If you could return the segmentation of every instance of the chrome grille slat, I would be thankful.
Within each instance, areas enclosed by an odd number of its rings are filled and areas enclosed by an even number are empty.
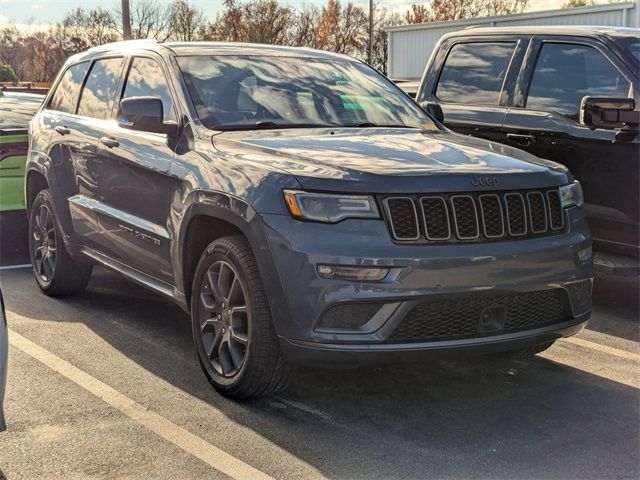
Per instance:
[[[450,199],[452,207],[454,224],[456,235],[460,240],[472,240],[479,237],[479,230],[477,209],[472,195],[452,195]]]
[[[507,222],[509,234],[512,236],[523,236],[527,234],[527,217],[524,199],[520,193],[508,193],[504,195],[507,215]]]
[[[483,226],[484,233],[487,238],[500,238],[505,235],[504,220],[504,216],[502,210],[502,203],[499,196],[496,194],[483,194],[478,197]],[[499,226],[499,228],[495,229],[491,227],[495,227]],[[499,233],[494,232],[494,230],[499,231]]]
[[[562,209],[559,191],[557,190],[550,190],[546,192],[548,209],[549,213],[549,222],[552,230],[562,230],[564,227],[564,213]]]
[[[442,196],[426,196],[420,198],[420,202],[425,228],[425,235],[428,240],[447,240],[451,238],[451,234],[450,219],[446,201]]]
[[[526,238],[560,234],[565,227],[564,214],[557,187],[539,190],[521,191],[483,192],[394,196],[382,197],[381,201],[392,237],[396,242],[434,243],[484,241],[500,241],[512,238]]]
[[[529,215],[531,232],[535,233],[542,233],[548,231],[547,209],[544,196],[541,192],[537,191],[538,192],[527,192],[527,203]]]
[[[393,237],[397,240],[406,241],[417,240],[419,237],[418,217],[414,201],[411,197],[389,197],[384,200],[384,206],[389,219],[391,220],[391,226]]]

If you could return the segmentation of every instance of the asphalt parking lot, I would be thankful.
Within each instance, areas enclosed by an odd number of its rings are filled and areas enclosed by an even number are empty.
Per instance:
[[[27,267],[0,270],[0,284],[5,295],[11,347],[5,407],[9,430],[0,434],[0,468],[9,480],[20,478],[367,478],[638,478],[640,474],[638,280],[597,276],[594,314],[588,328],[572,339],[561,341],[538,358],[525,361],[470,360],[347,371],[295,370],[288,390],[276,397],[239,404],[221,397],[207,385],[193,352],[187,316],[172,304],[103,269],[97,269],[85,295],[59,300],[45,297],[38,290]]]

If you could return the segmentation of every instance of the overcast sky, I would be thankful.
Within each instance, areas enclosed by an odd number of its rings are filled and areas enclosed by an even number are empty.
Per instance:
[[[0,23],[14,22],[19,24],[23,24],[31,22],[35,24],[44,24],[53,23],[60,20],[66,12],[73,8],[80,7],[87,9],[99,7],[111,9],[120,4],[120,0],[0,0]],[[222,0],[189,0],[189,3],[202,9],[209,18],[214,18],[222,6]],[[423,3],[418,0],[379,0],[375,3],[379,3],[390,9],[403,12],[413,3]],[[557,8],[562,4],[564,0],[530,0],[530,10],[543,10]],[[327,0],[283,0],[283,2],[295,6],[306,4],[324,5]],[[162,3],[170,3],[170,0],[158,0]],[[348,0],[342,0],[342,4],[346,4]],[[353,3],[361,3],[357,1]]]

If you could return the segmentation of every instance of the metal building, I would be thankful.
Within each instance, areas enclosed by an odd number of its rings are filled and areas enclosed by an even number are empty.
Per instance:
[[[422,24],[402,25],[389,28],[387,75],[391,78],[419,78],[433,50],[441,36],[447,33],[473,27],[544,25],[586,25],[631,27],[640,28],[640,9],[637,2],[630,2],[561,9],[503,16]]]

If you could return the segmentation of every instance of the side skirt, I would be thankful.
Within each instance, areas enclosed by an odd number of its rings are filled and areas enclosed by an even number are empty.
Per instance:
[[[172,299],[182,308],[186,311],[184,295],[179,292],[176,287],[140,271],[132,268],[104,254],[87,247],[82,247],[80,251],[84,255],[93,261],[111,270],[121,274],[138,284],[157,293],[159,293]]]

